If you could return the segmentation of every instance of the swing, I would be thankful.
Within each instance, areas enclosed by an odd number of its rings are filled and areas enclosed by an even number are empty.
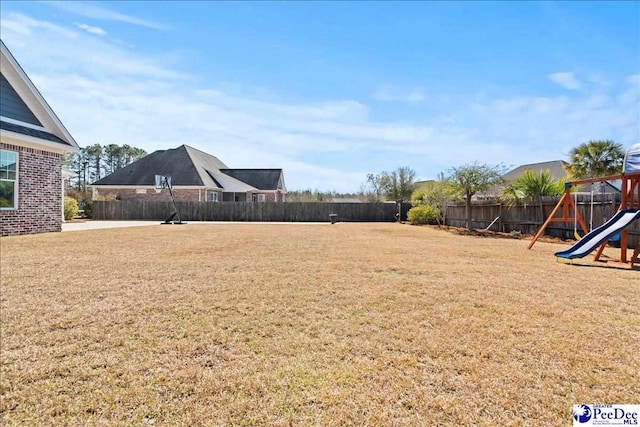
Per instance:
[[[621,235],[619,231],[618,233],[617,233],[610,237],[608,241],[611,243],[616,243],[620,242],[621,238]],[[611,204],[614,205],[615,203],[615,196],[612,195]],[[603,187],[602,193],[603,195],[603,200],[606,200],[605,192]],[[606,217],[604,217],[604,209],[603,211],[603,221],[606,222]]]
[[[593,183],[591,183],[590,186],[590,215],[589,228],[589,232],[593,231],[593,212],[594,200],[594,196]]]
[[[605,189],[604,184],[608,181],[604,181],[600,183],[601,191],[602,197],[601,195],[602,217],[603,223],[607,223],[607,219],[604,214]],[[591,185],[591,209],[590,228],[590,232],[593,228],[593,193],[594,195],[593,188],[593,182]],[[609,237],[608,242],[614,243],[619,242],[621,237],[619,232]]]
[[[578,192],[574,193],[574,204],[575,208],[574,217],[574,237],[577,241],[581,239],[581,237],[577,230],[577,211],[578,207],[577,200],[577,193]]]
[[[574,195],[575,214],[574,215],[574,238],[579,241],[582,237],[578,231],[577,226],[577,219],[578,207],[577,192],[575,192]],[[593,229],[593,211],[594,201],[593,184],[591,184],[590,210],[589,231],[590,233]]]

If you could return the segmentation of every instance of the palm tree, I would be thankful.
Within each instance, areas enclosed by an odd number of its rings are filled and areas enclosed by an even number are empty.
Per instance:
[[[566,168],[573,179],[594,178],[619,174],[622,173],[625,153],[621,145],[609,140],[598,140],[587,142],[573,148],[570,152],[570,163]],[[604,203],[601,207],[603,220],[606,220]],[[602,198],[604,201],[605,187],[601,185],[602,191]],[[593,184],[591,184],[591,189],[593,193]]]
[[[532,170],[526,170],[523,175],[513,181],[507,186],[503,192],[503,199],[506,199],[512,207],[521,199],[529,199],[537,202],[543,219],[546,218],[542,198],[546,196],[556,196],[564,193],[565,179],[560,179],[556,180],[551,175],[550,170],[539,171],[538,174]]]
[[[573,179],[593,178],[618,174],[622,172],[622,167],[625,154],[622,145],[610,140],[598,140],[584,143],[572,149],[569,154],[570,158],[570,163],[566,168]]]

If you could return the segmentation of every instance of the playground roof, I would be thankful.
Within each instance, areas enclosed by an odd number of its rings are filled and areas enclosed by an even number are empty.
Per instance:
[[[627,151],[624,162],[624,168],[623,170],[625,174],[636,173],[640,173],[640,143],[634,145]]]

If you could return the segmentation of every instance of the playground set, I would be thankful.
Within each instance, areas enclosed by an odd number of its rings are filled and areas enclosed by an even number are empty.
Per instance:
[[[631,147],[626,153],[623,165],[623,173],[618,175],[572,181],[565,184],[565,191],[562,197],[546,220],[533,238],[528,247],[530,249],[543,234],[548,225],[552,222],[573,222],[576,229],[578,224],[585,234],[574,245],[566,250],[554,253],[556,257],[567,259],[582,258],[597,249],[594,260],[599,262],[605,248],[610,240],[615,236],[619,236],[620,248],[620,259],[614,262],[629,264],[633,267],[634,263],[640,263],[640,241],[636,246],[632,256],[628,258],[628,232],[627,227],[640,218],[640,143]],[[589,231],[577,208],[577,204],[573,198],[571,192],[572,188],[582,185],[599,182],[613,181],[621,179],[621,202],[617,212],[614,216],[599,227]],[[562,216],[556,216],[559,211]]]

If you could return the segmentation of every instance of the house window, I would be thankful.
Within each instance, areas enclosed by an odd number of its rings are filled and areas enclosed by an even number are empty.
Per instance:
[[[18,153],[16,152],[4,150],[0,150],[0,209],[17,209],[18,192],[17,169]]]
[[[217,192],[213,192],[211,193],[210,194],[210,201],[214,202],[218,202],[218,194]]]
[[[257,197],[257,201],[260,202],[264,203],[265,201],[265,194],[258,194]]]

